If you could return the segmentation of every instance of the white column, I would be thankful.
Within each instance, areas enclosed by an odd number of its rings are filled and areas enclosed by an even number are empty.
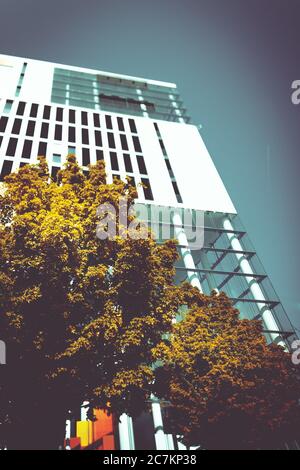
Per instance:
[[[189,271],[189,269],[195,270],[196,268],[189,246],[185,231],[182,225],[182,220],[180,215],[177,211],[172,216],[172,222],[174,225],[174,230],[175,238],[177,239],[180,246],[180,250],[184,265],[187,270],[187,274],[189,282],[193,287],[197,287],[203,293],[201,286],[198,274],[196,271]]]
[[[120,446],[120,450],[134,450],[135,448],[134,437],[133,429],[132,418],[127,415],[128,414],[123,413],[120,417],[119,426],[119,434]]]
[[[266,299],[260,287],[255,278],[250,276],[254,274],[254,273],[249,262],[242,253],[236,253],[239,265],[243,273],[250,275],[245,277],[246,280],[249,285],[249,288],[255,300],[258,300],[257,305],[261,313],[261,316],[266,329],[276,332],[274,333],[269,333],[273,341],[277,339],[280,335],[278,326],[273,314],[268,307],[267,308],[265,303],[259,303],[259,300],[266,301]],[[242,246],[239,240],[234,233],[227,233],[228,238],[230,242],[232,249],[238,251],[244,251]],[[234,231],[231,221],[227,218],[224,218],[223,225],[224,229],[230,231]],[[285,343],[282,340],[277,343],[284,347],[286,347]]]
[[[152,413],[154,425],[155,433],[156,450],[174,450],[174,445],[172,436],[169,434],[165,434],[163,428],[163,423],[160,404],[158,403],[153,403],[152,406]]]

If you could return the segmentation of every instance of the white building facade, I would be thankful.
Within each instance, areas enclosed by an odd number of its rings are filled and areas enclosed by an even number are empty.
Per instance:
[[[151,209],[159,208],[167,213],[173,210],[172,220],[158,220],[158,226],[171,225],[171,231],[178,240],[180,259],[176,266],[176,282],[187,280],[207,294],[213,289],[226,292],[245,318],[262,318],[267,338],[288,347],[294,337],[293,329],[261,265],[197,128],[190,121],[175,84],[22,58],[0,55],[0,181],[8,174],[29,163],[36,163],[38,155],[45,155],[53,178],[64,163],[67,153],[74,153],[85,171],[98,160],[105,160],[109,184],[114,177],[124,179],[130,176],[138,191],[137,203],[146,204]],[[118,426],[116,446],[122,449],[144,448],[170,449],[183,447],[178,441],[164,432],[163,411],[154,399],[151,414],[134,421],[123,415]],[[192,229],[204,229],[200,246],[192,246],[183,223],[187,218]],[[72,437],[72,427],[69,422],[67,438]],[[145,422],[150,430],[145,432]]]

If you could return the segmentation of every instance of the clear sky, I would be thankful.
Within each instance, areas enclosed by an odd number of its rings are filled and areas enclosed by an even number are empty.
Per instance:
[[[85,0],[0,0],[0,53],[9,54],[57,62],[167,81],[176,82],[194,123],[203,125],[202,135],[273,284],[294,324],[300,329],[299,256],[300,225],[299,220],[299,194],[300,106],[293,105],[290,100],[292,80],[300,79],[299,45],[300,41],[300,0],[294,0]]]

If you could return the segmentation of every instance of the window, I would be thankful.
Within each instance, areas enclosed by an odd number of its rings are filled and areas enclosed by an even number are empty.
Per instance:
[[[100,128],[100,119],[99,114],[94,113],[93,115],[94,125],[96,127]]]
[[[97,131],[96,129],[95,134],[95,140],[96,146],[98,146],[102,147],[102,140],[101,131]]]
[[[6,154],[7,156],[11,156],[13,157],[15,155],[17,143],[19,141],[15,138],[10,138],[7,149]]]
[[[19,167],[20,168],[24,167],[25,166],[29,164],[25,162],[20,162]]]
[[[117,156],[116,152],[110,152],[110,156],[111,168],[113,171],[119,171],[118,159]]]
[[[21,91],[21,87],[19,84],[16,88],[15,96],[18,97],[19,97]]]
[[[108,139],[109,147],[111,148],[115,148],[115,142],[113,133],[108,133],[107,136],[108,134]]]
[[[129,185],[135,188],[136,188],[135,178],[132,176],[128,176],[128,181]]]
[[[69,127],[68,134],[68,138],[69,142],[73,142],[74,144],[75,140],[75,127]]]
[[[63,119],[63,108],[57,108],[56,113],[56,121],[60,121],[60,123]]]
[[[37,117],[38,107],[38,105],[36,104],[32,104],[31,107],[30,113],[30,117]]]
[[[112,129],[112,121],[111,116],[107,115],[105,117],[106,125],[107,129]]]
[[[4,116],[3,115],[0,119],[0,132],[5,132],[5,130],[7,125],[8,119],[8,117]]]
[[[52,163],[61,164],[61,155],[57,154],[53,154],[52,160],[54,162]]]
[[[19,115],[23,115],[25,110],[25,107],[26,103],[24,102],[19,102],[18,108],[17,109],[17,113],[15,114]]]
[[[82,131],[82,142],[83,144],[87,144],[88,146],[89,142],[89,138],[88,129],[83,128]]]
[[[56,181],[57,178],[57,174],[60,169],[60,167],[52,166],[51,172],[51,176],[54,181]]]
[[[139,172],[142,174],[147,174],[147,171],[144,159],[142,155],[137,155],[137,161],[139,169]]]
[[[6,100],[5,106],[4,107],[4,111],[2,112],[6,113],[9,113],[11,110],[13,102],[12,100]]]
[[[129,119],[129,123],[130,129],[132,133],[137,133],[136,124],[135,126],[135,121],[133,119]]]
[[[0,176],[0,181],[3,181],[5,177],[6,176],[10,174],[12,169],[13,162],[5,160],[3,163],[3,164]]]
[[[90,163],[90,153],[88,148],[83,148],[82,151],[82,165],[84,166],[88,166]]]
[[[45,105],[44,108],[43,115],[43,119],[49,120],[50,119],[50,115],[51,107],[47,105]]]
[[[47,148],[47,143],[45,142],[40,142],[39,144],[38,151],[38,155],[41,156],[46,156]]]
[[[136,152],[142,152],[142,151],[139,139],[137,136],[133,136],[133,141],[134,147]]]
[[[24,143],[22,153],[22,158],[30,158],[31,154],[32,145],[32,141],[30,140],[25,140]]]
[[[32,120],[28,121],[28,123],[26,133],[27,136],[32,136],[34,135],[35,125],[35,121]]]
[[[82,125],[88,125],[88,123],[87,112],[82,111],[81,114],[81,121]]]
[[[3,136],[0,136],[0,146],[1,146],[3,138]]]
[[[177,183],[174,181],[172,181],[173,188],[175,193],[176,197],[178,203],[182,203],[183,202],[179,191]]]
[[[62,140],[62,126],[60,125],[55,125],[55,137],[54,135],[55,140]]]
[[[125,134],[120,134],[120,138],[121,142],[122,150],[128,150],[128,146],[127,139]]]
[[[74,155],[76,152],[76,150],[74,146],[69,146],[68,149],[68,154],[70,154]]]
[[[144,196],[146,200],[153,200],[153,196],[149,180],[145,178],[141,178],[141,181],[143,185]]]
[[[22,122],[22,120],[17,118],[14,121],[13,127],[12,130],[12,134],[19,134]]]
[[[164,156],[167,156],[167,153],[163,142],[160,138],[159,140],[160,146]]]
[[[127,172],[132,173],[133,171],[132,165],[131,161],[130,156],[129,154],[123,154],[124,163],[126,171]]]
[[[121,179],[119,174],[114,174],[113,173],[112,178],[114,182],[114,179],[118,180],[119,182]]]
[[[98,150],[97,148],[96,153],[96,157],[97,161],[102,160],[104,159],[103,150]]]
[[[48,123],[43,122],[41,127],[41,131],[40,136],[42,138],[46,138],[48,137],[49,125]]]
[[[117,119],[119,131],[125,131],[123,119],[120,117],[117,118]]]
[[[69,110],[69,122],[74,124],[75,122],[75,110]]]

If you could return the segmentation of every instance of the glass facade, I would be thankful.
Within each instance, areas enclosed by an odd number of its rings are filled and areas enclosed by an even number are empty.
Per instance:
[[[51,101],[57,103],[72,106],[104,110],[125,114],[141,116],[169,121],[189,123],[190,121],[181,99],[176,89],[152,84],[145,82],[113,77],[104,75],[73,71],[55,67],[54,72]]]

